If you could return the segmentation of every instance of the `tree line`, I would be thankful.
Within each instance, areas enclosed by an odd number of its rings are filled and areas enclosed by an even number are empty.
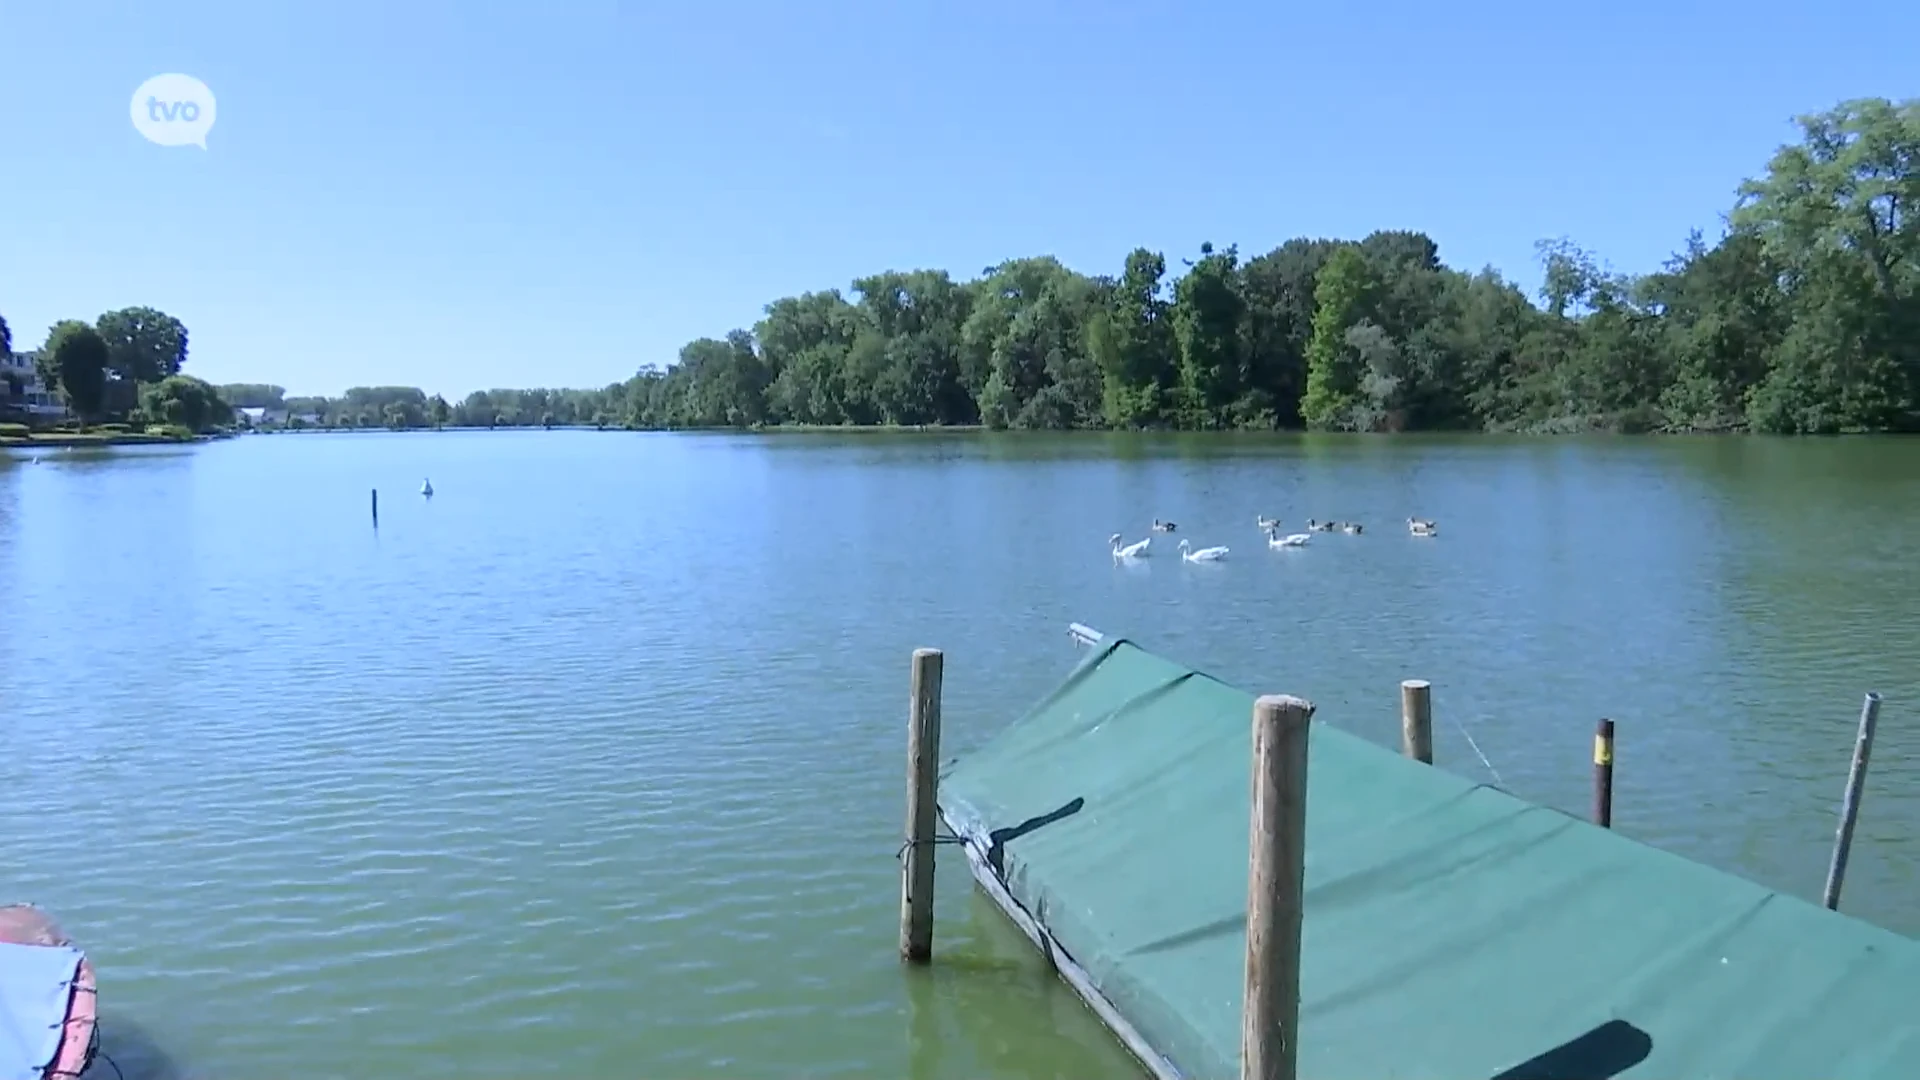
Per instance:
[[[883,424],[1058,428],[1304,428],[1322,430],[1752,430],[1790,434],[1920,429],[1920,103],[1865,98],[1797,119],[1801,140],[1778,149],[1761,176],[1742,185],[1723,234],[1709,244],[1697,230],[1667,264],[1651,274],[1623,276],[1568,241],[1543,242],[1539,303],[1491,269],[1470,273],[1444,266],[1434,240],[1418,232],[1379,231],[1356,242],[1299,237],[1253,258],[1205,243],[1174,277],[1162,252],[1134,250],[1117,276],[1085,276],[1048,257],[1009,260],[964,283],[939,270],[888,272],[853,281],[851,297],[833,289],[773,301],[755,327],[686,344],[675,363],[601,392],[597,403],[639,427]]]
[[[473,392],[455,403],[438,394],[430,395],[420,388],[401,386],[352,387],[340,396],[289,396],[283,387],[269,384],[227,384],[217,390],[237,408],[261,408],[286,413],[285,427],[414,429],[436,427],[631,426],[621,383],[602,390],[548,389],[500,389]]]
[[[35,353],[35,373],[43,385],[58,393],[81,424],[103,420],[173,426],[197,433],[231,424],[233,413],[214,388],[202,380],[180,373],[188,354],[188,332],[178,319],[150,307],[130,307],[106,312],[93,321],[64,319],[50,327],[43,346]],[[11,372],[0,389],[0,412],[11,412],[25,389]],[[11,354],[14,345],[11,329],[0,316],[0,353]]]
[[[1567,240],[1542,241],[1543,282],[1534,298],[1490,268],[1473,273],[1445,266],[1433,239],[1416,231],[1380,231],[1356,241],[1298,237],[1254,258],[1206,243],[1172,275],[1164,253],[1135,249],[1115,276],[1084,275],[1047,256],[1008,260],[964,282],[941,270],[887,271],[835,288],[772,301],[754,327],[687,343],[673,362],[599,389],[477,390],[456,403],[413,387],[354,387],[340,397],[288,397],[279,386],[180,384],[186,331],[161,313],[137,308],[55,328],[41,359],[79,413],[127,405],[130,389],[155,382],[155,408],[216,418],[227,404],[288,410],[290,426],[369,427],[591,425],[654,429],[783,425],[982,425],[1005,428],[1615,431],[1751,431],[1805,433],[1920,430],[1920,102],[1859,99],[1798,119],[1799,141],[1778,148],[1761,175],[1742,184],[1723,231],[1711,244],[1697,230],[1660,270],[1626,276]]]

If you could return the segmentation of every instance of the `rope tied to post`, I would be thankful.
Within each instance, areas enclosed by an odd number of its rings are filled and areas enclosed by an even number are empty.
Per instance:
[[[958,845],[967,843],[965,838],[956,835],[942,834],[920,841],[909,838],[900,845],[895,854],[896,861],[902,860],[908,850],[917,846],[926,847],[946,845]]]

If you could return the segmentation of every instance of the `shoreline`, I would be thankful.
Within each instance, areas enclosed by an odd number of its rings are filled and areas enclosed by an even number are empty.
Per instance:
[[[0,449],[11,448],[119,446],[134,445],[184,445],[212,440],[218,436],[176,436],[126,432],[122,433],[42,433],[24,437],[0,436]]]

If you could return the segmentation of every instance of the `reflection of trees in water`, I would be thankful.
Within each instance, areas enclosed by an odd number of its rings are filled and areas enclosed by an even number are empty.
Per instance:
[[[973,891],[964,923],[956,919],[938,928],[934,961],[928,968],[908,971],[910,1076],[914,1080],[966,1080],[983,1075],[1025,1080],[1084,1080],[1089,1077],[1120,1078],[1142,1075],[1139,1066],[1065,983],[1046,964],[1031,944],[987,898]]]

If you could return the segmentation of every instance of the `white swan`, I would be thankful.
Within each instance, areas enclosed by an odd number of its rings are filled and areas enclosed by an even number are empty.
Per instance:
[[[1278,535],[1276,531],[1270,531],[1268,538],[1269,546],[1275,549],[1306,546],[1311,538],[1311,533],[1299,533],[1282,536]]]
[[[1191,562],[1216,561],[1223,559],[1227,554],[1229,550],[1226,546],[1218,546],[1192,550],[1190,541],[1184,539],[1180,542],[1179,549],[1184,559]]]
[[[1279,519],[1275,518],[1268,518],[1263,515],[1257,515],[1256,518],[1257,525],[1260,529],[1270,531],[1278,528],[1281,523]]]
[[[1111,536],[1109,541],[1113,557],[1130,559],[1147,555],[1151,540],[1151,536],[1132,544],[1122,546],[1122,536],[1118,532]]]
[[[1437,536],[1438,528],[1436,521],[1428,519],[1420,519],[1409,517],[1407,522],[1411,535],[1418,537],[1428,537]]]

